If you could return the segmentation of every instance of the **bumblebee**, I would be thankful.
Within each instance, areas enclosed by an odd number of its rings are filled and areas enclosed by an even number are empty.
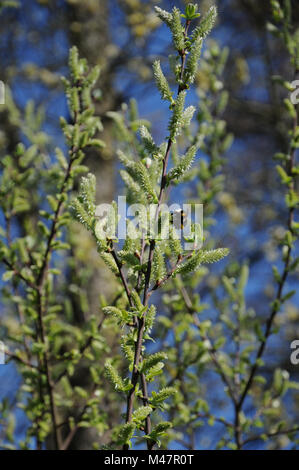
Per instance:
[[[174,225],[176,229],[183,229],[186,223],[187,218],[187,214],[181,209],[181,210],[170,211],[170,223]]]

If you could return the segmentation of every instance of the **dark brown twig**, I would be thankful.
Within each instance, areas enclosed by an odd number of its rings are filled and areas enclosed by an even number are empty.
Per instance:
[[[135,344],[135,351],[133,368],[131,381],[132,387],[128,394],[127,405],[126,422],[132,422],[133,404],[135,394],[135,390],[139,376],[139,367],[142,351],[143,336],[145,327],[146,311],[138,321],[138,327],[137,340]],[[172,140],[169,138],[164,158],[162,164],[162,171],[159,196],[155,216],[155,220],[158,220],[161,205],[167,185],[167,170],[168,162],[172,145]],[[149,298],[150,279],[151,275],[153,259],[155,247],[155,241],[153,238],[150,243],[145,280],[143,299],[143,305],[147,306]],[[179,51],[181,58],[181,82],[182,82],[184,71],[186,56],[186,50]],[[187,36],[190,21],[187,20],[185,25],[184,36]],[[186,88],[180,83],[177,94],[181,93]],[[128,446],[124,444],[123,449],[127,450]],[[148,440],[148,449],[150,445]],[[145,391],[143,390],[143,395]]]

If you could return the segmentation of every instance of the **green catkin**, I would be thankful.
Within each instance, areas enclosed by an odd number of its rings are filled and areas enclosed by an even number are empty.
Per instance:
[[[203,41],[201,37],[197,37],[199,38],[195,39],[194,43],[189,54],[185,71],[184,76],[184,78],[185,82],[189,83],[193,83],[195,79],[196,74],[198,67],[198,62],[200,58]]]
[[[197,149],[198,148],[194,145],[189,148],[187,152],[184,156],[180,158],[178,165],[172,169],[170,171],[168,175],[169,181],[170,181],[174,179],[179,180],[191,167],[195,157]]]
[[[194,29],[191,37],[192,41],[196,41],[199,38],[205,39],[206,37],[211,31],[216,21],[217,15],[217,10],[216,6],[212,6],[208,11],[201,21],[199,25],[195,28]]]
[[[180,133],[184,122],[183,119],[184,106],[186,94],[185,90],[179,93],[175,102],[173,113],[169,123],[170,139],[175,142],[175,139]]]
[[[181,22],[181,14],[179,9],[175,7],[174,7],[172,11],[172,18],[170,22],[170,28],[172,33],[173,43],[177,51],[183,51],[185,46],[185,42],[184,38],[183,29]]]
[[[164,100],[168,101],[173,102],[172,93],[166,78],[163,73],[159,60],[156,60],[153,65],[153,69],[155,81],[158,89],[160,91],[161,97]]]
[[[155,6],[155,10],[157,14],[157,15],[166,25],[170,27],[172,19],[172,14],[164,10],[157,6]]]

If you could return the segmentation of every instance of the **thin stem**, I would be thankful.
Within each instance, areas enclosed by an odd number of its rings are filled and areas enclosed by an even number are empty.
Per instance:
[[[49,235],[47,241],[45,252],[43,256],[43,260],[36,281],[35,288],[37,295],[38,319],[39,330],[38,335],[44,346],[43,360],[46,378],[47,389],[50,401],[50,410],[54,436],[54,442],[55,448],[59,450],[61,446],[61,442],[60,429],[58,429],[58,415],[54,393],[55,383],[52,381],[50,368],[48,351],[46,341],[46,336],[43,318],[45,314],[43,302],[43,294],[45,281],[52,249],[52,243],[56,237],[58,222],[64,206],[64,199],[62,196],[66,193],[71,175],[73,165],[77,158],[79,149],[73,144],[69,152],[70,158],[65,174],[64,179],[59,192],[57,207],[54,213],[53,219]],[[76,124],[80,115],[80,111],[74,113],[74,124]]]
[[[37,280],[37,286],[43,286],[45,277],[47,270],[49,261],[49,257],[51,252],[51,246],[54,239],[56,235],[58,221],[63,209],[64,202],[61,196],[65,193],[67,186],[68,182],[70,178],[72,167],[75,159],[74,156],[75,149],[73,147],[70,153],[71,157],[67,169],[64,180],[59,193],[59,199],[52,223],[50,233],[48,237],[46,249],[44,254],[43,259],[42,265],[39,272]]]
[[[246,384],[238,403],[238,410],[240,411],[251,387],[256,373],[259,367],[259,362],[263,355],[268,339],[271,334],[272,326],[279,310],[277,306],[281,302],[283,290],[289,273],[291,258],[292,247],[288,246],[286,257],[285,257],[283,273],[278,284],[275,300],[269,317],[267,321],[264,335],[257,352],[254,364],[253,365]],[[290,156],[287,169],[288,175],[292,176],[295,164],[296,148],[292,146],[289,153]],[[288,212],[287,227],[290,233],[293,233],[294,207],[290,207]],[[298,112],[296,107],[296,114],[293,121],[293,131],[295,134],[298,124]],[[290,186],[290,190],[294,190],[294,180],[293,177]],[[296,69],[296,76],[299,71]]]
[[[115,249],[114,248],[111,252],[111,254],[113,257],[117,266],[122,283],[126,292],[129,303],[132,308],[133,306],[133,304],[130,291],[125,277],[122,269],[122,265],[115,251]]]
[[[89,336],[86,341],[80,348],[79,351],[81,357],[86,350],[91,344],[93,340],[93,336]],[[64,369],[56,378],[54,381],[54,386],[58,384],[63,377],[68,373],[68,369]],[[105,320],[105,317],[103,317],[101,321],[100,321],[98,325],[97,330],[99,332]]]
[[[138,369],[142,353],[143,335],[144,335],[146,315],[146,310],[141,319],[138,319],[138,326],[137,339],[135,343],[135,350],[133,368],[131,381],[132,387],[128,393],[127,402],[126,422],[132,422],[133,406],[135,391],[139,376],[139,371]],[[162,164],[162,171],[158,201],[155,216],[155,220],[158,220],[161,205],[167,184],[167,168],[172,144],[172,140],[169,138],[164,158]],[[155,245],[155,241],[153,238],[150,243],[145,280],[143,299],[143,305],[147,306],[149,298],[149,293],[150,281]],[[185,49],[179,52],[181,59],[181,84],[179,85],[177,95],[186,88],[182,83],[186,57]],[[190,21],[186,21],[184,35],[186,38],[190,22]],[[142,380],[143,390],[144,397],[146,390],[144,387],[145,382],[145,376]],[[128,446],[124,444],[123,449],[127,450]],[[146,422],[149,422],[149,416]],[[148,449],[150,445],[148,441]],[[153,445],[149,448],[153,449]]]
[[[2,258],[2,262],[12,271],[13,271],[15,276],[16,276],[20,279],[29,287],[35,290],[36,290],[36,285],[26,278],[23,275],[18,268],[14,265],[6,258]]]
[[[203,340],[209,341],[211,347],[207,350],[214,364],[218,371],[223,383],[225,384],[228,390],[230,398],[231,398],[234,404],[236,404],[237,400],[231,383],[229,379],[223,370],[218,358],[216,349],[212,345],[210,340],[207,335],[201,335]],[[180,287],[180,291],[184,300],[184,301],[189,313],[193,315],[194,324],[200,329],[200,322],[198,318],[195,314],[196,313],[193,308],[191,299],[185,287]]]
[[[40,370],[38,366],[31,363],[25,359],[22,358],[16,354],[6,349],[5,352],[5,354],[11,358],[11,359],[16,361],[28,367],[33,369]]]
[[[54,385],[51,378],[48,353],[47,348],[45,331],[43,319],[44,312],[43,311],[42,298],[41,289],[38,292],[38,317],[40,334],[40,338],[45,348],[44,354],[43,356],[45,373],[46,377],[47,384],[47,388],[50,400],[50,409],[54,435],[54,440],[55,448],[59,451],[61,442],[60,437],[60,433],[58,429],[58,415],[54,395]]]
[[[299,432],[299,428],[298,426],[291,429],[283,430],[279,430],[275,432],[269,433],[263,433],[263,437],[264,436],[268,438],[275,437],[281,435],[285,435],[292,434],[298,432]],[[243,446],[251,442],[257,441],[258,440],[262,440],[262,437],[259,435],[255,436],[253,436],[247,439],[242,442],[242,446]]]
[[[87,402],[84,406],[77,419],[77,421],[76,423],[67,436],[61,445],[60,450],[68,450],[69,447],[72,441],[79,429],[79,425],[82,418],[84,414],[88,408],[89,407],[89,403]],[[93,398],[95,389],[92,393],[91,398]]]
[[[145,374],[141,373],[141,386],[143,394],[143,405],[147,407],[149,403],[149,399],[147,385]],[[145,432],[148,436],[151,432],[151,419],[149,414],[146,418],[145,423]],[[155,442],[153,441],[147,440],[147,446],[148,450],[152,450],[155,444]]]

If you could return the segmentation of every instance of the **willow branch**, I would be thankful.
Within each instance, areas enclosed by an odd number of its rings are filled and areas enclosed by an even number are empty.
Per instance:
[[[271,334],[272,326],[279,310],[276,306],[280,304],[284,287],[286,283],[289,272],[291,257],[292,247],[288,245],[288,248],[284,263],[284,267],[282,275],[278,284],[277,291],[274,303],[266,324],[265,332],[256,355],[255,361],[253,365],[248,379],[242,394],[238,403],[238,410],[241,410],[245,399],[252,385],[256,373],[259,367],[259,361],[262,357],[269,337]],[[288,165],[288,175],[292,176],[295,163],[296,150],[293,146],[290,150],[290,157]],[[293,232],[293,224],[295,207],[290,207],[288,212],[287,227],[291,234]],[[295,134],[298,123],[298,108],[296,108],[296,114],[293,121],[293,131]],[[294,191],[294,181],[293,178],[290,184],[290,189]],[[299,70],[295,73],[298,74]]]
[[[137,340],[135,344],[135,348],[134,361],[131,381],[132,387],[129,392],[127,402],[126,422],[130,422],[132,420],[134,395],[139,376],[139,371],[138,369],[141,357],[144,329],[145,329],[146,311],[141,318],[138,321],[138,327]],[[155,220],[158,219],[160,208],[164,195],[167,184],[167,169],[172,143],[171,137],[169,138],[164,158],[162,164],[162,171],[158,201],[155,216]],[[153,238],[150,243],[145,280],[143,299],[143,305],[147,306],[149,297],[148,292],[149,294],[150,281],[155,245],[155,241]],[[182,82],[184,71],[186,56],[185,50],[179,51],[181,58],[181,82]],[[186,21],[184,33],[186,38],[190,22],[191,21]],[[186,88],[180,83],[177,94],[181,93]],[[123,449],[127,450],[128,446],[124,444]],[[143,390],[144,395],[145,390]],[[143,379],[142,382],[144,384]]]

